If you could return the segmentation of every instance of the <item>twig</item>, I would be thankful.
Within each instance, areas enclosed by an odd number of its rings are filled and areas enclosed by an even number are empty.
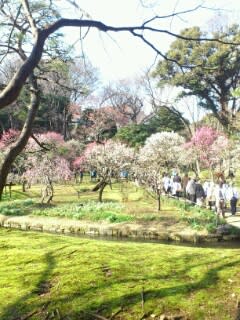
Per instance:
[[[145,313],[144,310],[144,301],[145,303],[144,298],[144,287],[142,287],[141,295],[141,299],[142,313],[144,314]]]
[[[113,320],[115,317],[117,315],[124,310],[123,309],[122,307],[114,313],[110,318],[110,320]]]
[[[21,316],[17,318],[13,319],[16,320],[26,320],[31,318],[31,317],[39,312],[39,310],[34,310],[36,311],[33,311],[29,313],[24,316],[21,317]]]
[[[69,257],[71,255],[78,251],[77,249],[75,250],[74,250],[71,252],[65,255]]]
[[[43,311],[46,310],[46,309],[50,303],[51,302],[48,302],[41,307],[41,308],[34,311],[32,311],[27,314],[26,315],[15,318],[12,320],[25,320],[30,319],[33,315],[38,314]]]
[[[110,319],[100,315],[93,313],[84,311],[84,313],[88,314],[94,317],[96,318],[94,319],[106,320],[110,320]]]

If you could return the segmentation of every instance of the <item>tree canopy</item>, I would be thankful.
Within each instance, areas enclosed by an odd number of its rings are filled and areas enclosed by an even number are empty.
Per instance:
[[[169,58],[178,62],[168,61],[160,61],[153,75],[159,79],[159,86],[170,84],[182,88],[181,96],[188,96],[193,95],[198,97],[200,101],[200,105],[211,112],[220,122],[226,128],[230,125],[232,116],[238,111],[237,107],[236,98],[230,93],[239,85],[240,65],[240,55],[239,46],[235,46],[231,44],[221,43],[214,41],[207,41],[197,42],[190,40],[177,39],[171,45],[167,54]],[[240,30],[238,25],[233,25],[224,31],[212,33],[213,37],[221,39],[227,42],[239,42],[240,38]],[[182,30],[181,35],[186,38],[199,38],[207,36],[198,26]]]
[[[143,145],[147,138],[151,135],[155,133],[164,131],[169,132],[173,131],[178,132],[184,130],[185,128],[183,121],[179,117],[178,115],[173,112],[168,108],[162,106],[154,113],[147,119],[142,123],[138,124],[130,124],[119,129],[115,137],[128,144],[133,147]]]

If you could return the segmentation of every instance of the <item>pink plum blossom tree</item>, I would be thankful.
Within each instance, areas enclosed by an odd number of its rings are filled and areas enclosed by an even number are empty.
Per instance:
[[[42,190],[42,196],[41,200],[42,204],[45,200],[48,204],[53,198],[54,193],[53,182],[66,181],[72,178],[72,172],[70,168],[70,163],[63,157],[59,151],[65,143],[62,136],[60,134],[53,132],[48,132],[44,134],[39,134],[35,139],[31,138],[30,139],[25,149],[25,153],[27,156],[25,162],[26,167],[24,172],[23,177],[24,178],[32,183],[40,183],[43,185]]]
[[[9,130],[4,132],[1,136],[0,141],[0,149],[3,149],[10,145],[12,143],[16,141],[20,134],[20,132],[18,130],[10,129]]]
[[[213,175],[214,169],[218,166],[220,166],[223,161],[227,159],[228,153],[231,147],[231,144],[228,138],[221,132],[209,127],[202,127],[197,129],[195,133],[189,142],[185,144],[185,160],[187,164],[192,164],[196,161],[197,174],[199,174],[202,168],[209,168],[213,179]]]

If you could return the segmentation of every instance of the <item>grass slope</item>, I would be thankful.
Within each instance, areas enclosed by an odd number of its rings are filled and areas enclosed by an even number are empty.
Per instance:
[[[216,215],[212,212],[198,207],[195,208],[177,200],[173,200],[166,198],[162,200],[162,209],[160,212],[156,210],[157,204],[155,200],[143,189],[137,187],[130,182],[126,182],[121,184],[117,183],[113,184],[112,189],[108,186],[104,192],[104,202],[101,204],[97,202],[98,193],[90,191],[96,182],[91,182],[85,177],[84,183],[79,185],[74,184],[58,185],[55,186],[55,193],[53,201],[50,205],[42,205],[39,203],[40,195],[40,186],[34,186],[25,193],[21,192],[20,186],[13,186],[12,199],[9,199],[7,193],[4,200],[0,205],[0,213],[6,215],[23,215],[59,217],[89,221],[102,221],[114,223],[122,222],[153,223],[160,223],[165,228],[173,226],[181,229],[190,225],[193,229],[202,229],[206,228],[210,232],[215,230],[217,223]]]
[[[147,243],[121,242],[110,242],[18,231],[0,229],[0,319],[8,320],[19,319],[43,320],[48,319],[83,320],[98,319],[93,314],[110,319],[113,314],[117,313],[112,319],[116,320],[147,319],[158,319],[161,314],[182,314],[191,319],[197,319],[226,320],[235,318],[236,303],[240,294],[240,249],[206,248],[196,248]],[[142,290],[144,294],[144,303],[142,308]]]

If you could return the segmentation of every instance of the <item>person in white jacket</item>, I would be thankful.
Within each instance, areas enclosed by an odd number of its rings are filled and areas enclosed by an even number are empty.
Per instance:
[[[206,189],[206,194],[207,204],[210,210],[215,209],[216,205],[215,190],[215,185],[213,181],[211,181],[210,183],[209,181],[208,187]]]
[[[172,186],[171,180],[169,176],[167,175],[169,174],[164,173],[163,176],[162,181],[163,189],[165,193],[165,194],[169,194],[171,192]]]

